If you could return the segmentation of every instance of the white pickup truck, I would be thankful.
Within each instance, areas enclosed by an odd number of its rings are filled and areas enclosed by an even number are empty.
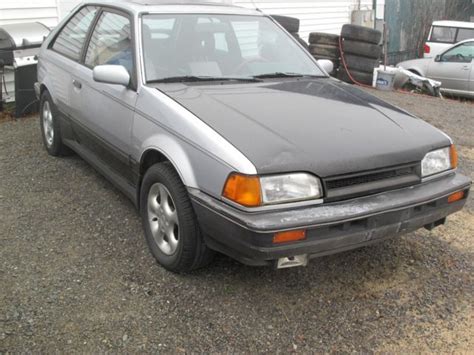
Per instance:
[[[433,58],[456,43],[468,39],[474,38],[474,22],[446,21],[435,21],[432,25],[428,37],[428,39],[424,46],[424,58]]]

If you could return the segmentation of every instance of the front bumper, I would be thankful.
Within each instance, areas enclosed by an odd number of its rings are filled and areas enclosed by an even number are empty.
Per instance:
[[[371,244],[375,242],[416,230],[422,227],[433,227],[443,223],[447,216],[462,209],[466,202],[471,182],[466,176],[456,173],[414,186],[350,200],[307,207],[250,213],[238,209],[196,190],[190,190],[191,199],[207,244],[211,248],[228,255],[248,265],[265,265],[273,263],[276,259],[300,255],[308,255],[312,257],[322,256],[352,249]],[[304,241],[276,245],[272,243],[274,232],[306,228],[306,237]],[[453,203],[448,203],[448,196],[457,191],[466,191],[463,199]]]

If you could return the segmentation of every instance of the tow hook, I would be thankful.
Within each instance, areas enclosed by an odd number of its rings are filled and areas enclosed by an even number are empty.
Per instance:
[[[442,219],[436,221],[432,223],[425,225],[424,228],[430,231],[437,227],[446,223],[446,218],[442,218]]]
[[[289,268],[302,266],[306,266],[308,263],[308,256],[309,255],[305,254],[304,255],[300,255],[281,258],[277,260],[276,264],[276,268],[279,269]]]

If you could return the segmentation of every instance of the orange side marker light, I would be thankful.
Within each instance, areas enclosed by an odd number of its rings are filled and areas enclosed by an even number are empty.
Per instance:
[[[298,241],[306,239],[306,230],[292,230],[294,231],[279,232],[274,234],[273,241],[274,244],[278,244],[292,242]]]

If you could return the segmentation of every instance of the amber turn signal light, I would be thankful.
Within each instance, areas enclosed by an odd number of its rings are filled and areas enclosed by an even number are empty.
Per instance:
[[[458,165],[458,156],[456,148],[454,144],[453,143],[450,147],[450,155],[451,167],[452,169],[456,169]]]
[[[453,203],[463,199],[465,195],[465,193],[464,191],[461,191],[454,193],[449,196],[448,199],[448,203]]]
[[[276,244],[292,242],[298,241],[306,239],[306,231],[304,230],[295,230],[293,231],[279,232],[274,234],[273,241],[274,244]]]
[[[223,196],[230,200],[247,207],[253,207],[260,206],[262,203],[260,181],[257,176],[251,176],[234,173],[228,176],[228,178],[225,184],[223,192]]]

